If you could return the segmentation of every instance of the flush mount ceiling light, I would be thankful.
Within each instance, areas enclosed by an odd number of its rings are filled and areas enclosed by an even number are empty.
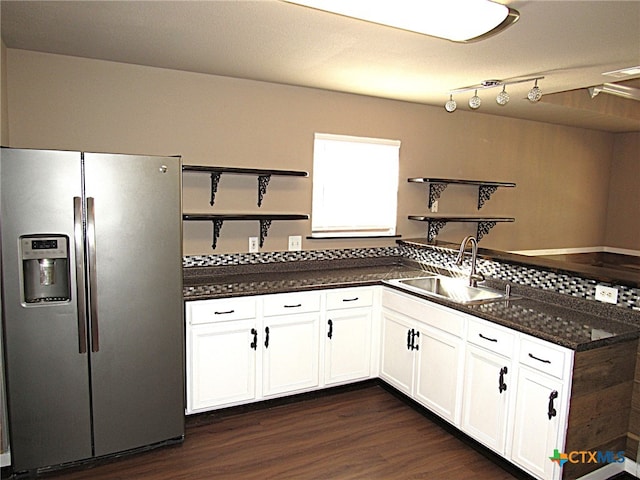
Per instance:
[[[542,96],[542,91],[536,82],[546,77],[535,77],[518,80],[509,81],[493,80],[485,80],[478,85],[456,89],[449,92],[450,96],[444,107],[450,114],[456,110],[457,105],[452,95],[472,91],[474,91],[474,95],[468,100],[469,107],[473,110],[477,110],[482,103],[477,91],[502,86],[502,91],[496,96],[496,101],[499,105],[504,106],[509,102],[510,96],[506,91],[506,86],[516,84],[534,81],[534,85],[528,93],[526,98],[532,103],[538,102]]]
[[[288,2],[375,23],[458,42],[478,41],[500,32],[517,21],[520,13],[507,6],[485,0],[431,0],[427,1],[405,0],[283,0]]]

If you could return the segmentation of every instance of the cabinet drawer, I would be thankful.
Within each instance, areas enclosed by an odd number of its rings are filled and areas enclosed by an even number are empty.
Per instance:
[[[483,322],[474,321],[469,321],[467,337],[468,342],[472,343],[504,356],[511,357],[513,350],[515,339],[515,333]]]
[[[520,362],[540,371],[558,378],[562,379],[564,371],[565,362],[569,353],[560,347],[538,341],[531,340],[527,338],[521,339],[520,356]]]
[[[371,306],[373,303],[374,292],[372,288],[347,288],[338,290],[327,292],[327,309],[330,310],[361,307]]]
[[[264,309],[264,316],[270,316],[292,314],[310,312],[315,312],[320,310],[320,292],[300,292],[298,293],[288,293],[271,295],[265,296],[263,305]]]
[[[234,298],[194,301],[186,303],[186,317],[188,322],[192,325],[243,319],[256,318],[256,299],[252,297],[240,297]]]

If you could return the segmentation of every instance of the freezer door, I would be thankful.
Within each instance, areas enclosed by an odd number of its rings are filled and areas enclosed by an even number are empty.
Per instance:
[[[74,236],[74,197],[81,197],[81,154],[71,152],[24,150],[3,148],[0,159],[0,187],[2,271],[2,314],[5,331],[7,385],[12,463],[16,472],[91,457],[91,444],[88,353],[81,353],[83,340],[77,314],[78,288],[76,283]],[[18,237],[37,233],[63,235],[69,238],[71,301],[62,303],[26,305],[21,302],[19,244]]]
[[[181,163],[179,158],[150,157],[102,154],[85,154],[85,187],[87,199],[87,219],[88,265],[90,281],[91,343],[91,365],[95,455],[103,455],[180,437],[184,434],[184,373],[182,285]]]

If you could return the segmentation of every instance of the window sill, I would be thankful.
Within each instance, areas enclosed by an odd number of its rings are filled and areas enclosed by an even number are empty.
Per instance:
[[[341,236],[317,236],[311,235],[306,237],[306,239],[311,240],[348,240],[363,239],[386,238],[392,239],[395,238],[401,238],[401,235],[367,235],[361,236],[357,235]]]

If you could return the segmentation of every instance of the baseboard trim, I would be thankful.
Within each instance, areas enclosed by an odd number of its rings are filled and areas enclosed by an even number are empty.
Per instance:
[[[608,464],[577,479],[578,480],[607,480],[619,477],[623,478],[628,478],[628,476],[623,474],[629,474],[638,479],[638,464],[630,459],[625,457],[625,461],[622,463],[614,463]]]

